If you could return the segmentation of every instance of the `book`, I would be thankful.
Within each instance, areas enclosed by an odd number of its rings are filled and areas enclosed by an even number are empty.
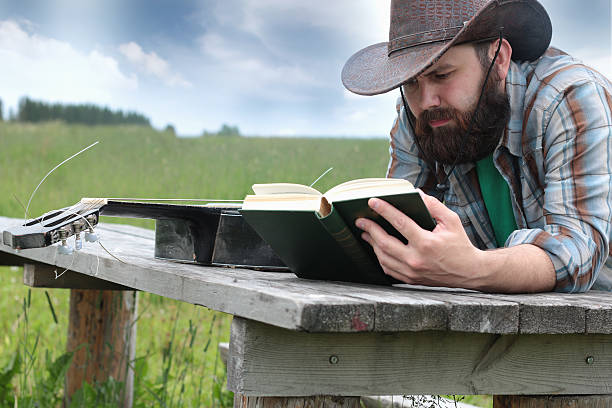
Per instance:
[[[369,178],[348,181],[322,193],[311,187],[288,183],[255,184],[252,188],[255,194],[247,195],[240,211],[244,219],[272,248],[293,273],[302,278],[354,282],[387,285],[400,282],[384,273],[371,246],[361,238],[362,231],[354,225],[357,218],[369,218],[376,222],[389,233],[406,244],[406,239],[382,217],[369,208],[368,201],[371,197],[378,197],[388,202],[411,218],[424,229],[433,230],[435,224],[417,190],[405,179]]]

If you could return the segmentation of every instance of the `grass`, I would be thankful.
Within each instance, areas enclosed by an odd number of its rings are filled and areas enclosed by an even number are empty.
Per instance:
[[[282,181],[309,184],[330,167],[335,168],[314,186],[323,191],[347,180],[364,177],[383,177],[387,167],[388,144],[386,140],[209,137],[194,139],[178,139],[170,133],[137,126],[70,126],[57,122],[37,124],[0,123],[0,167],[4,173],[0,187],[0,215],[22,218],[31,193],[47,172],[66,158],[96,141],[101,143],[67,163],[48,177],[30,204],[29,215],[34,216],[75,203],[82,197],[150,197],[240,199],[250,192],[250,186],[255,183]],[[229,340],[229,316],[203,308],[140,292],[138,310],[138,329],[135,366],[134,406],[231,406],[231,396],[224,388],[224,371],[217,352],[217,343]],[[33,406],[32,398],[43,398],[39,389],[50,384],[50,375],[60,376],[65,356],[69,292],[61,289],[28,289],[21,282],[22,268],[1,267],[0,275],[0,400],[3,392],[2,379],[14,374],[6,392],[20,397],[19,406]],[[121,384],[109,382],[83,387],[78,397],[84,406],[116,406],[115,396]],[[150,228],[155,224],[149,220],[107,219],[103,221],[128,223]],[[31,365],[28,377],[23,364],[18,375],[11,365],[16,355],[24,356],[22,363]],[[61,396],[62,381],[58,381],[50,395]],[[490,406],[490,399],[478,401],[479,406]]]

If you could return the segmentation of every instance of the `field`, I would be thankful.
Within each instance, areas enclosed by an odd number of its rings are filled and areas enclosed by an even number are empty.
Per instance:
[[[28,212],[32,218],[48,211],[73,204],[83,197],[199,198],[240,199],[250,192],[250,186],[255,183],[283,181],[309,184],[330,167],[335,168],[314,186],[323,191],[341,182],[356,178],[385,176],[388,157],[387,140],[264,138],[227,137],[211,136],[194,139],[177,139],[173,134],[136,126],[101,126],[91,127],[50,123],[35,125],[0,122],[0,168],[2,172],[0,187],[0,216],[21,217],[33,191],[48,171],[68,157],[96,141],[101,143],[64,165],[50,175],[32,199]],[[228,341],[230,317],[207,309],[141,293],[139,299],[134,407],[163,406],[231,406],[231,395],[224,387],[224,368],[218,360],[217,342]],[[64,352],[67,327],[68,290],[29,289],[21,285],[21,268],[0,268],[0,405],[8,403],[17,395],[19,406],[36,406],[36,400],[57,406],[61,399],[63,383],[59,364],[53,364]],[[82,394],[83,401],[95,401],[96,406],[115,406],[117,384],[105,383],[87,387]],[[105,218],[105,222],[122,222],[152,228],[152,221]],[[16,356],[21,356],[21,371],[11,370],[11,363],[17,361]],[[471,402],[489,406],[489,398],[480,398]],[[10,373],[13,377],[10,383],[5,382]]]

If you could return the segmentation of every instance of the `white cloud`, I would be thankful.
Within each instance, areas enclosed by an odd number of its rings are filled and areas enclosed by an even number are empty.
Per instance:
[[[308,2],[294,2],[283,0],[243,0],[241,6],[244,19],[241,25],[244,29],[257,35],[260,39],[267,41],[267,36],[264,30],[272,14],[284,15],[298,24],[303,24],[315,27],[322,27],[345,35],[353,40],[357,44],[363,43],[363,47],[375,42],[387,40],[386,35],[388,30],[390,7],[390,0],[369,0],[365,1],[345,0],[312,0]],[[354,23],[360,21],[367,21],[368,25]]]
[[[222,77],[227,75],[227,84],[231,84],[239,92],[245,92],[256,93],[261,96],[288,101],[302,100],[305,95],[295,92],[295,87],[321,87],[326,85],[312,73],[297,64],[291,63],[282,64],[277,61],[272,61],[254,52],[237,41],[215,32],[210,32],[199,38],[200,49],[207,58],[207,63],[217,66],[216,74],[220,82]]]
[[[155,52],[145,53],[141,46],[134,42],[119,45],[119,51],[133,64],[146,73],[163,80],[168,86],[179,86],[187,88],[192,87],[191,83],[182,78],[180,74],[174,73],[170,70],[168,62],[161,58]]]
[[[138,80],[133,76],[128,76],[121,72],[116,60],[95,50],[85,54],[75,49],[68,43],[30,33],[15,20],[0,21],[0,76],[3,80],[1,95],[8,106],[16,106],[18,99],[24,96],[52,101],[73,102],[91,102],[109,104],[114,98],[115,92],[138,89]]]

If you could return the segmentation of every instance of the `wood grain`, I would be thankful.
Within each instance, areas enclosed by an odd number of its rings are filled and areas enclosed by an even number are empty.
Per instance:
[[[234,397],[234,408],[360,408],[360,397],[321,396],[295,397],[252,397],[236,394]]]
[[[12,262],[47,264],[132,288],[149,292],[280,327],[295,330],[326,333],[361,332],[396,332],[433,330],[501,334],[568,334],[577,333],[612,334],[612,292],[591,292],[582,295],[553,293],[526,295],[483,294],[469,291],[399,286],[387,287],[299,279],[292,274],[258,271],[235,268],[206,267],[154,259],[154,232],[135,227],[101,223],[98,228],[101,240],[114,257],[106,253],[98,244],[90,245],[72,255],[59,255],[55,247],[17,251],[0,244],[0,253]],[[21,220],[0,217],[0,229]]]
[[[118,290],[132,290],[132,289],[115,283],[72,271],[60,269],[49,265],[25,263],[23,271],[23,283],[27,286],[32,287],[53,288],[76,289]]]
[[[494,396],[493,408],[608,408],[612,407],[612,395],[591,395],[587,396],[581,395],[575,396]]]
[[[589,394],[612,393],[610,378],[612,371],[612,337],[605,335],[503,335],[434,331],[391,333],[306,333],[282,329],[240,318],[234,318],[232,325],[228,369],[228,387],[235,392],[250,396],[346,395],[460,394]],[[589,356],[593,357],[592,365],[586,362]]]
[[[82,385],[84,381],[92,385],[96,382],[104,382],[110,377],[124,383],[123,396],[123,407],[132,407],[134,372],[129,363],[135,358],[137,292],[130,291],[115,291],[81,290],[72,289],[70,296],[70,311],[67,344],[67,351],[75,353],[71,364],[65,376],[65,391],[66,407],[70,404],[71,397]]]

